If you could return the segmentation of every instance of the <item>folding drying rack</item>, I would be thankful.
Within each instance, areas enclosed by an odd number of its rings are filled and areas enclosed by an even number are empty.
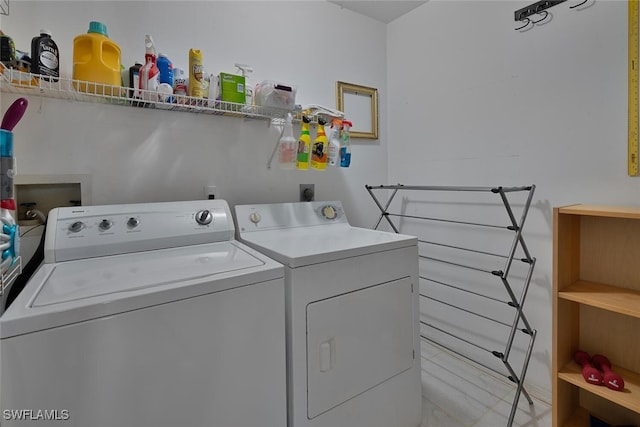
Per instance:
[[[523,308],[536,261],[529,253],[522,232],[536,186],[513,187],[411,186],[398,184],[394,185],[365,186],[381,212],[374,229],[378,229],[384,219],[394,232],[418,235],[420,266],[421,337],[485,368],[506,377],[517,386],[507,425],[512,426],[520,395],[524,394],[529,404],[534,404],[523,385],[537,331],[532,328],[524,313]],[[455,324],[453,319],[468,318],[475,324],[487,321],[505,326],[508,332],[502,336],[485,338],[486,342],[478,343],[483,337],[480,333],[464,334],[474,324]],[[473,235],[469,228],[478,229],[487,239],[477,237],[471,246],[483,244],[483,249],[464,246],[448,240],[464,235]],[[518,362],[522,366],[518,375],[515,369],[511,352],[517,332],[526,338]],[[506,225],[497,225],[463,217],[471,212],[478,214],[487,211],[491,222],[506,211]],[[455,314],[451,318],[424,320],[429,315],[426,305]],[[524,195],[517,204],[522,216],[517,220],[507,194]],[[510,249],[506,255],[484,250],[489,246],[502,246],[501,240],[506,244],[510,241]],[[498,369],[480,360],[488,353],[500,360]],[[479,200],[466,198],[469,193],[484,193],[490,196],[488,204],[481,194],[474,196]],[[520,261],[523,265],[518,272],[512,272],[513,261]],[[422,215],[425,210],[438,213],[435,217]],[[497,263],[501,268],[492,269],[485,266]],[[392,203],[399,193],[403,194],[402,200]],[[502,286],[495,286],[494,278],[498,278]],[[446,193],[449,200],[442,200],[441,193]],[[381,200],[385,194],[388,198],[384,204]],[[483,280],[487,282],[484,289],[480,285]],[[467,308],[459,302],[467,300]],[[499,233],[508,234],[497,239]],[[423,239],[427,233],[432,239]],[[461,199],[457,194],[467,194]],[[496,360],[487,355],[489,361]],[[406,196],[411,191],[412,197]]]

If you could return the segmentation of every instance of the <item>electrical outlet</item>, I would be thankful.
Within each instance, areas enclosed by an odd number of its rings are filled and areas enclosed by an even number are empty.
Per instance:
[[[299,200],[302,202],[307,202],[314,201],[315,197],[315,193],[314,184],[300,184],[299,189]]]
[[[204,198],[207,199],[214,199],[218,198],[217,190],[216,186],[210,185],[204,187]]]

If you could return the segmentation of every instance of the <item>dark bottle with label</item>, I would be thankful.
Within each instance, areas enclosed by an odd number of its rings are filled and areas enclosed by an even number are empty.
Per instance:
[[[31,67],[31,72],[34,74],[41,74],[43,79],[48,80],[58,81],[59,75],[59,52],[56,44],[51,37],[51,32],[43,29],[44,30],[40,30],[40,36],[33,38],[31,44],[31,58],[32,62]]]
[[[15,62],[16,58],[16,54],[15,49],[14,42],[11,37],[10,37],[0,32],[0,60],[8,66],[13,66]]]
[[[129,88],[128,93],[129,97],[137,100],[141,99],[140,85],[139,81],[140,77],[140,70],[143,65],[137,62],[129,68]],[[132,105],[141,107],[145,105],[143,104],[145,103],[133,101]]]

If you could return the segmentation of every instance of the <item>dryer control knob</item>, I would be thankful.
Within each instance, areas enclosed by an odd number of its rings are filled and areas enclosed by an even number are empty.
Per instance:
[[[209,210],[203,210],[196,213],[196,222],[201,225],[208,225],[212,222],[213,218],[213,216]]]
[[[336,218],[337,214],[334,207],[329,205],[324,207],[323,206],[322,212],[323,216],[328,219],[332,220]]]
[[[134,228],[138,226],[140,223],[139,219],[138,219],[134,217],[130,217],[127,222],[127,226],[130,228]]]
[[[112,227],[113,223],[112,221],[105,219],[104,219],[100,222],[99,226],[100,230],[101,230],[105,231],[110,229]]]
[[[249,217],[250,221],[255,224],[256,224],[261,221],[261,215],[256,212],[254,212],[249,215]]]
[[[80,221],[76,221],[69,226],[69,231],[76,233],[84,229],[85,225],[84,223]]]

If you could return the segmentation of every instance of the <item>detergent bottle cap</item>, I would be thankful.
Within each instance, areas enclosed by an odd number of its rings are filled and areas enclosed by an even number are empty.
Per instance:
[[[100,22],[96,21],[91,21],[89,27],[88,33],[95,33],[103,35],[106,37],[108,37],[106,25]]]
[[[308,118],[310,117],[304,116],[302,116],[302,121],[305,123],[309,123],[312,121]]]

